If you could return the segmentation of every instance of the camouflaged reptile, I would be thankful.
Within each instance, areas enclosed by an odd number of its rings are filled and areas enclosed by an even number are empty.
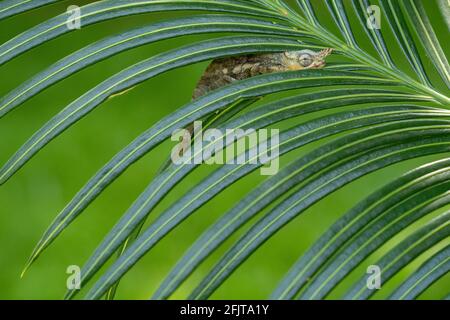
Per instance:
[[[328,48],[319,52],[315,52],[311,50],[305,50],[263,54],[257,54],[223,58],[217,59],[211,62],[197,84],[191,99],[195,99],[213,90],[229,84],[235,81],[244,79],[263,74],[290,71],[309,69],[318,69],[322,68],[326,65],[325,58],[331,54],[332,50]],[[185,136],[180,138],[181,144],[179,156],[182,156],[189,146],[190,136],[189,139]],[[193,124],[186,128],[189,135],[191,136],[193,132]]]

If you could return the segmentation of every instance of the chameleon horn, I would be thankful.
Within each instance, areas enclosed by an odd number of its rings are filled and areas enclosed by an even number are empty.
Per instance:
[[[322,58],[324,58],[330,55],[333,51],[333,49],[331,48],[327,48],[319,52],[319,56]]]

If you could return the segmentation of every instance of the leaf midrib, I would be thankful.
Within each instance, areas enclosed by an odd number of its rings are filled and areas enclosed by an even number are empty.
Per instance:
[[[306,29],[307,32],[314,33],[332,48],[336,49],[344,53],[348,56],[375,70],[384,77],[389,76],[389,78],[398,82],[404,86],[426,94],[435,101],[435,102],[448,109],[450,105],[450,97],[447,96],[437,91],[433,88],[426,86],[407,75],[400,70],[396,69],[394,70],[387,67],[367,53],[359,48],[351,47],[322,27],[313,25],[303,19],[298,13],[291,9],[290,9],[284,17],[284,20],[297,26],[301,26]],[[285,11],[285,7],[275,1],[269,2],[266,0],[265,3],[270,7],[274,8],[279,13],[281,10]]]

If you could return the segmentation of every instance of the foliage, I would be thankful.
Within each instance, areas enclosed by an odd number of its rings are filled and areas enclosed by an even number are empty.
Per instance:
[[[194,299],[206,299],[258,248],[284,226],[322,198],[360,177],[395,163],[432,154],[440,154],[442,158],[397,177],[365,199],[337,221],[295,264],[273,293],[274,299],[320,299],[325,297],[373,252],[418,220],[449,204],[450,139],[449,106],[450,66],[420,0],[380,0],[324,1],[333,21],[321,21],[315,13],[316,2],[299,0],[289,5],[281,0],[165,0],[141,1],[103,0],[81,8],[81,26],[120,17],[150,12],[185,11],[203,11],[189,16],[155,23],[98,41],[64,58],[24,83],[0,99],[0,118],[45,89],[84,68],[123,51],[154,42],[192,34],[211,34],[231,32],[240,34],[193,43],[146,59],[114,75],[73,101],[33,135],[0,169],[0,184],[4,184],[40,150],[106,100],[164,72],[198,62],[231,55],[333,47],[336,61],[323,70],[310,70],[263,75],[231,84],[186,104],[145,131],[99,170],[57,216],[35,247],[26,268],[112,183],[130,166],[168,138],[174,130],[220,110],[217,124],[222,127],[263,128],[301,115],[314,114],[322,110],[359,105],[358,109],[341,110],[300,123],[280,134],[280,153],[284,154],[316,141],[329,137],[333,139],[287,165],[248,194],[201,235],[175,266],[152,297],[156,299],[169,298],[196,268],[235,232],[274,203],[224,255],[189,296]],[[148,216],[165,195],[196,169],[197,165],[171,165],[158,174],[112,229],[82,268],[82,285],[101,272],[101,276],[86,295],[87,299],[112,298],[118,282],[136,262],[185,219],[226,188],[259,167],[248,162],[220,167],[184,194],[148,226],[142,228]],[[449,271],[449,212],[444,212],[402,239],[378,262],[386,281],[421,254],[440,249],[391,294],[393,299],[413,299]],[[21,34],[0,46],[0,64],[69,31],[66,25],[68,13],[51,19]],[[55,1],[22,2],[13,0],[0,3],[0,19]],[[321,91],[299,93],[244,111],[261,97],[284,91],[315,87]],[[390,28],[367,28],[368,8],[372,4],[379,4]],[[375,292],[366,289],[366,278],[356,280],[343,297],[350,299],[367,299]],[[406,70],[398,68],[397,45],[410,67]],[[362,37],[368,37],[377,55],[360,46]],[[121,254],[106,270],[99,271],[117,251]],[[388,43],[385,39],[390,32],[397,43]],[[433,73],[438,73],[442,81],[430,80]],[[78,291],[68,291],[67,298],[73,298]],[[351,18],[355,17],[361,25],[357,26]]]

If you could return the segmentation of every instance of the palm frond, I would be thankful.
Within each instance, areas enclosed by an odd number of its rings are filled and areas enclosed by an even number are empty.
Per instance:
[[[450,247],[448,246],[441,250],[429,259],[416,271],[390,296],[390,299],[395,300],[410,300],[414,299],[427,289],[428,287],[450,271]]]
[[[447,211],[423,226],[408,237],[402,241],[378,261],[375,263],[384,271],[383,276],[386,282],[388,280],[411,261],[422,253],[436,245],[441,241],[447,239],[450,235],[450,223],[449,218],[450,212]],[[374,294],[374,290],[370,290],[366,285],[366,278],[357,281],[353,287],[349,291],[344,298],[349,299],[366,299]]]
[[[367,28],[367,22],[370,18],[367,11],[371,5],[368,0],[353,0],[352,3],[356,14],[361,24],[362,28],[366,33],[375,48],[385,64],[391,68],[395,69],[395,64],[390,54],[385,42],[383,35],[378,28]]]
[[[5,19],[24,12],[40,7],[57,2],[62,0],[43,0],[39,1],[21,0],[5,0],[0,3],[0,20]]]
[[[348,19],[342,0],[334,0],[336,1],[328,0],[324,0],[335,22],[342,34],[348,45],[353,48],[357,48],[358,46],[355,39],[350,25]]]
[[[135,0],[104,0],[80,7],[80,23],[84,26],[120,17],[125,16],[154,12],[160,12],[186,10],[200,10],[222,12],[239,13],[247,15],[262,16],[277,18],[270,11],[246,5],[242,2],[234,0],[223,0],[219,1],[207,0],[179,0],[175,1],[171,0],[149,0],[145,1]],[[70,13],[64,13],[41,24],[25,32],[6,42],[0,46],[0,65],[29,50],[50,40],[74,30],[67,28],[67,22],[70,18]],[[32,1],[37,4],[43,0]]]
[[[3,97],[0,101],[0,118],[24,102],[52,85],[97,62],[124,51],[144,45],[168,39],[194,34],[218,32],[232,32],[273,35],[296,36],[308,36],[285,25],[271,23],[264,20],[223,15],[210,15],[195,16],[170,20],[139,28],[111,37],[88,46],[62,59]]]
[[[414,0],[410,0],[402,2],[412,21],[416,27],[416,30],[421,40],[424,44],[424,47],[430,59],[446,84],[449,89],[450,87],[450,66],[446,57],[435,34],[427,15],[420,1]]]
[[[282,0],[163,0],[143,1],[105,0],[81,7],[81,24],[85,26],[108,20],[145,13],[177,11],[202,11],[188,16],[150,24],[100,40],[63,58],[0,98],[0,119],[49,87],[89,66],[127,50],[173,38],[197,34],[236,33],[240,34],[195,42],[145,59],[108,78],[69,104],[37,131],[0,169],[0,185],[4,184],[50,142],[107,100],[169,70],[212,59],[246,54],[332,48],[335,54],[325,70],[303,70],[257,76],[222,87],[186,104],[156,123],[121,150],[94,175],[56,217],[39,241],[27,263],[25,271],[44,251],[101,193],[134,163],[170,137],[172,132],[209,115],[209,125],[221,128],[259,129],[308,114],[313,118],[281,131],[279,147],[280,156],[315,142],[330,141],[315,147],[254,188],[204,232],[178,262],[153,295],[155,299],[168,299],[201,263],[243,226],[274,203],[229,249],[193,291],[189,298],[202,299],[210,297],[241,264],[284,226],[320,200],[346,185],[370,173],[403,161],[435,154],[442,158],[394,178],[337,220],[294,265],[271,295],[276,299],[324,299],[358,266],[386,242],[449,204],[449,198],[450,104],[448,92],[439,88],[450,83],[450,69],[447,58],[422,3],[417,0],[381,0],[323,1],[337,30],[328,30],[317,13],[316,2],[297,0],[292,8]],[[104,238],[82,269],[82,285],[86,285],[118,251],[118,259],[102,273],[87,295],[87,299],[98,299],[107,294],[112,297],[118,282],[143,256],[187,218],[224,190],[260,167],[250,161],[259,151],[251,148],[245,151],[245,163],[219,167],[184,193],[147,227],[146,219],[167,194],[199,166],[190,164],[164,166]],[[449,238],[449,212],[421,225],[388,251],[378,262],[387,281],[417,257],[438,248],[438,253],[430,257],[390,295],[392,299],[414,299],[449,270],[449,247],[441,245]],[[66,25],[69,13],[64,13],[23,32],[0,46],[0,66],[35,47],[71,31]],[[387,30],[367,27],[368,6],[380,5],[402,55],[406,58],[410,70],[402,70],[395,54],[397,47],[388,42]],[[0,19],[55,2],[46,0],[26,1],[7,0],[0,4]],[[345,299],[368,299],[375,293],[365,287],[365,278],[361,277],[345,295]],[[247,110],[249,106],[269,95],[316,87],[316,92],[302,92]],[[377,56],[373,57],[364,47],[365,42],[372,44]],[[364,38],[356,31],[352,14],[363,31]],[[78,291],[69,291],[65,298],[73,298]],[[421,56],[420,51],[426,52],[428,61]],[[204,148],[212,147],[213,143],[204,143]],[[324,109],[330,113],[318,116]]]
[[[292,299],[308,284],[321,268],[328,266],[331,258],[337,262],[334,256],[337,252],[343,253],[342,247],[346,244],[354,244],[354,237],[375,224],[377,219],[381,225],[388,225],[388,214],[391,218],[399,217],[403,214],[410,219],[409,224],[428,212],[424,211],[419,212],[420,206],[432,198],[427,196],[431,193],[441,195],[446,193],[445,187],[448,182],[449,158],[415,169],[370,195],[335,223],[298,261],[273,293],[273,298],[280,299]],[[392,227],[402,229],[407,224],[399,225],[391,222]],[[438,190],[432,190],[438,185]],[[439,189],[445,189],[441,193]],[[415,217],[413,214],[416,209]],[[366,234],[370,234],[368,230]]]
[[[157,179],[152,182],[125,216],[113,229],[88,262],[83,273],[87,278],[100,268],[129,234],[131,229],[138,225],[145,218],[160,199],[162,195],[172,188],[179,180],[193,170],[192,164],[173,168],[167,172],[168,178],[162,173],[162,180]],[[258,165],[251,164],[251,157],[247,156],[247,165],[226,166],[216,171],[182,198],[176,204],[161,215],[157,222],[147,229],[149,235],[148,239],[153,245],[178,223],[182,221],[189,214],[235,181],[258,168]],[[378,122],[389,121],[391,115],[385,110],[369,110],[360,114],[346,113],[311,122],[295,129],[296,134],[299,134],[300,142],[296,142],[290,139],[285,143],[281,142],[279,153],[283,154],[295,148],[344,130],[350,130],[366,124],[362,121],[351,121],[353,116],[360,120],[362,115],[367,115],[368,124],[374,125]],[[258,128],[267,124],[267,118],[257,123],[253,122],[251,126],[244,125],[243,128]],[[234,216],[236,211],[232,210],[230,214],[225,215],[223,220],[216,224],[215,231],[224,221],[228,221],[230,216]],[[252,204],[258,207],[266,201],[253,203],[255,193],[242,202],[245,203],[252,200]],[[269,179],[267,183],[278,185],[277,179],[282,178],[277,175],[275,179]],[[375,116],[374,111],[383,111],[382,119]],[[313,102],[316,110],[322,106]],[[159,195],[155,193],[155,189],[159,191]],[[303,105],[302,112],[306,112]],[[402,118],[396,118],[397,122]],[[168,225],[167,221],[173,223]]]

